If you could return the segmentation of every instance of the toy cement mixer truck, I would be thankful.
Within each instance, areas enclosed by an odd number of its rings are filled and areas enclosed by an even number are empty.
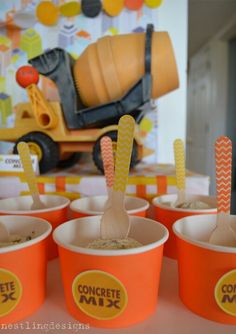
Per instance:
[[[30,103],[19,103],[16,107],[16,116],[14,129],[0,129],[0,140],[8,141],[16,143],[13,150],[17,154],[17,142],[22,141],[28,142],[31,152],[38,155],[40,172],[44,173],[56,167],[67,167],[78,161],[82,152],[92,152],[95,165],[99,170],[103,170],[100,148],[100,140],[105,135],[110,136],[115,144],[117,135],[117,125],[120,117],[125,114],[131,114],[135,119],[137,124],[131,161],[131,168],[145,155],[144,145],[140,139],[138,125],[144,114],[150,108],[150,100],[161,96],[177,88],[179,84],[175,59],[170,39],[167,32],[153,32],[153,25],[148,25],[146,33],[139,33],[104,37],[89,46],[75,62],[65,50],[57,48],[50,50],[39,56],[29,61],[32,66],[27,66],[19,69],[16,75],[17,82],[27,90]],[[54,81],[57,86],[60,96],[60,102],[51,102],[47,101],[37,86],[38,78],[38,72]]]

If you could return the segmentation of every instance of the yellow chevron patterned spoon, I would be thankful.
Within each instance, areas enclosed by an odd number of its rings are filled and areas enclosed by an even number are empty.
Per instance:
[[[213,231],[209,239],[209,243],[218,245],[227,246],[236,246],[236,234],[232,228],[230,224],[230,213],[231,191],[231,183],[232,161],[232,142],[228,137],[222,136],[216,140],[215,145],[216,178],[217,204],[218,213],[217,216],[217,222],[216,227]]]
[[[100,144],[101,148],[101,152],[105,177],[106,181],[107,191],[107,200],[104,207],[104,210],[108,207],[110,206],[111,196],[113,190],[114,180],[114,160],[113,153],[112,140],[109,136],[104,136],[101,140]]]
[[[178,192],[177,196],[178,196],[174,206],[177,207],[182,204],[185,200],[185,162],[184,145],[182,140],[177,138],[174,142],[174,155],[175,159],[176,179]]]
[[[33,200],[33,203],[31,207],[31,210],[35,210],[44,209],[46,206],[41,202],[39,194],[34,171],[32,165],[29,148],[27,143],[23,142],[19,142],[17,146],[18,153],[19,153],[24,172],[29,189],[31,195]]]
[[[121,117],[118,125],[118,135],[116,155],[115,172],[115,176],[113,190],[111,196],[110,206],[106,208],[102,217],[101,222],[101,239],[122,239],[127,237],[130,229],[130,224],[129,217],[125,209],[124,202],[125,193],[126,185],[128,177],[131,156],[133,145],[133,139],[134,135],[135,123],[134,119],[130,115],[126,115]]]

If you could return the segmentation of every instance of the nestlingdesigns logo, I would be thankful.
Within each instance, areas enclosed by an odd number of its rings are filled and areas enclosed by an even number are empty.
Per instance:
[[[95,319],[106,320],[114,318],[120,315],[125,309],[127,305],[127,293],[125,288],[121,282],[114,276],[102,271],[94,270],[83,272],[76,277],[73,282],[72,287],[72,292],[75,302],[81,311]]]
[[[18,278],[12,273],[11,272],[4,269],[0,269],[0,318],[8,314],[15,309],[21,298],[22,294],[22,289],[21,284]]]
[[[215,287],[215,299],[218,305],[224,312],[233,316],[236,316],[236,270],[233,270],[228,272],[220,278]]]

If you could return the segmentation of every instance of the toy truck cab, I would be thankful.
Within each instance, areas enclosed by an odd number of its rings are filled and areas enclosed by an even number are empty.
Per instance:
[[[18,142],[23,141],[27,142],[32,153],[38,155],[40,172],[44,173],[56,167],[68,167],[74,164],[80,159],[81,153],[86,152],[92,153],[94,162],[98,169],[103,171],[100,148],[100,141],[102,137],[106,135],[111,137],[114,142],[116,142],[117,134],[117,125],[112,125],[102,128],[98,128],[78,130],[70,130],[66,127],[63,114],[59,102],[51,102],[50,105],[54,112],[58,120],[56,126],[49,129],[44,128],[39,126],[34,114],[31,103],[19,103],[16,108],[16,112],[15,127],[11,129],[1,129],[0,135],[3,140],[15,143],[13,151],[17,154],[17,146]],[[143,146],[139,136],[139,131],[137,127],[133,148],[131,165],[134,166],[143,154]],[[4,130],[4,134],[1,132]]]

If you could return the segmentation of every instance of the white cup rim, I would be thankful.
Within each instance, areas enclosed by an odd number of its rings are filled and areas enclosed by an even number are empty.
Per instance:
[[[192,209],[180,208],[176,208],[169,206],[163,205],[160,201],[164,199],[165,197],[166,201],[168,199],[171,201],[169,202],[174,202],[177,198],[177,194],[164,194],[166,195],[157,196],[153,198],[152,203],[154,207],[159,207],[166,210],[171,211],[176,211],[190,213],[190,212],[195,213],[201,212],[208,213],[217,212],[217,207],[213,207],[206,209]],[[217,198],[214,196],[203,195],[193,194],[188,193],[187,196],[194,199],[198,199],[204,201],[204,199],[209,199],[213,201],[213,200]]]
[[[184,220],[187,224],[189,224],[206,219],[206,221],[215,219],[216,221],[217,215],[213,214],[211,215],[207,214],[205,215],[197,215],[185,217],[178,220],[173,224],[172,229],[175,235],[182,240],[193,245],[213,251],[224,253],[236,253],[236,247],[223,246],[219,245],[212,244],[203,241],[197,240],[186,235],[185,235],[179,231],[180,225]]]
[[[0,247],[0,255],[6,253],[8,253],[20,250],[31,246],[38,243],[47,238],[52,231],[52,227],[50,223],[44,219],[36,217],[33,217],[21,215],[5,215],[7,216],[2,216],[1,215],[0,220],[10,220],[15,219],[21,221],[19,220],[24,220],[25,222],[29,221],[29,225],[32,220],[42,224],[45,225],[45,232],[34,238],[25,242],[17,244],[4,247]]]
[[[68,206],[70,202],[70,200],[66,197],[61,195],[47,194],[40,194],[40,198],[42,201],[42,202],[48,197],[57,199],[63,199],[63,203],[60,204],[52,207],[42,208],[44,209],[30,210],[2,210],[0,207],[0,213],[6,215],[14,214],[17,215],[22,215],[31,213],[35,214],[40,213],[44,213],[48,212],[55,211],[62,209]],[[31,201],[32,198],[31,195],[21,195],[23,196],[12,197],[8,198],[0,199],[0,204],[2,201],[13,200],[19,200],[19,198],[27,199],[28,197]]]
[[[105,195],[95,195],[97,196],[92,196],[79,198],[72,201],[71,200],[70,206],[70,210],[81,213],[91,215],[97,216],[102,214],[102,211],[97,211],[82,209],[77,208],[76,206],[78,203],[79,202],[84,200],[93,199],[95,200],[96,198],[98,199],[107,198],[107,196]],[[149,207],[150,205],[148,201],[142,198],[137,197],[133,196],[127,196],[127,197],[132,199],[132,198],[140,202],[140,205],[142,202],[142,206],[141,206],[138,208],[130,210],[127,210],[128,214],[134,214],[138,212],[146,211]]]
[[[67,226],[71,225],[75,223],[78,224],[84,222],[85,220],[87,224],[90,221],[100,220],[102,216],[92,216],[88,217],[84,217],[71,220],[64,223],[59,226],[54,230],[53,234],[53,238],[57,245],[73,252],[78,253],[96,256],[122,256],[143,253],[158,247],[165,243],[169,236],[168,229],[162,224],[151,219],[142,217],[132,216],[130,217],[132,225],[132,221],[140,221],[144,220],[152,224],[158,224],[159,228],[162,230],[163,236],[158,240],[149,244],[134,248],[128,249],[109,250],[93,249],[83,247],[74,245],[61,241],[60,234],[61,230],[62,230]]]

